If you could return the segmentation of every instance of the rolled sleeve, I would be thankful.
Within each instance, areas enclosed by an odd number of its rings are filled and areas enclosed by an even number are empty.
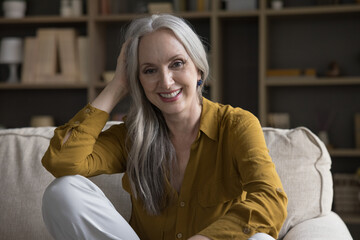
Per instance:
[[[45,168],[56,177],[78,174],[85,176],[90,176],[113,171],[109,167],[115,164],[109,164],[101,152],[107,152],[98,148],[98,152],[94,153],[94,147],[97,141],[97,139],[108,119],[109,115],[105,112],[95,108],[88,103],[84,108],[77,113],[68,123],[55,129],[53,138],[51,139],[49,147],[44,155],[42,159],[42,163]],[[71,130],[71,134],[67,141],[63,144],[62,143],[66,135]]]

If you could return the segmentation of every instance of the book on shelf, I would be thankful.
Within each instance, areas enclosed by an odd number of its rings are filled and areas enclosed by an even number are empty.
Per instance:
[[[267,77],[278,77],[287,76],[285,77],[292,76],[300,76],[301,74],[301,70],[299,69],[270,69],[268,70],[267,71]]]
[[[37,30],[38,50],[38,54],[36,64],[36,75],[35,82],[43,82],[43,76],[51,76],[56,74],[57,66],[57,47],[56,40],[57,36],[56,29],[48,28],[50,29],[41,28]]]
[[[317,78],[316,75],[316,70],[311,68],[307,68],[309,69],[271,69],[267,70],[266,74],[268,80],[281,80],[285,79],[290,80],[306,80],[304,79],[310,80],[314,80]]]
[[[197,0],[190,0],[188,1],[186,6],[187,6],[186,10],[191,11],[197,11]]]
[[[89,38],[84,36],[78,36],[77,39],[78,50],[79,68],[80,82],[85,83],[87,83],[89,80],[89,62],[90,58],[89,51]]]
[[[36,75],[36,68],[38,48],[38,39],[35,37],[25,37],[24,44],[24,57],[21,76],[21,82],[26,84],[33,83],[35,79]]]
[[[99,13],[102,15],[115,14],[124,13],[128,13],[128,1],[126,0],[100,0],[99,3]]]
[[[197,11],[205,11],[210,10],[210,0],[197,0]]]
[[[150,2],[152,3],[148,3],[148,9],[149,13],[153,14],[162,13],[172,13],[173,11],[173,7],[171,3],[163,2]]]
[[[206,11],[210,10],[211,0],[174,0],[172,1],[173,5],[173,8],[175,12],[192,11]]]
[[[21,79],[22,83],[31,84],[50,83],[48,84],[61,83],[80,83],[80,71],[88,71],[88,67],[82,63],[82,68],[80,68],[80,52],[85,55],[88,49],[87,45],[82,51],[78,50],[79,44],[83,41],[78,41],[78,38],[76,30],[72,28],[39,28],[35,37],[26,37],[24,47],[24,59]],[[84,57],[88,59],[85,62],[89,61],[87,56]]]
[[[267,77],[280,77],[285,76],[283,77],[296,76],[301,76],[312,77],[316,77],[316,70],[312,68],[308,68],[306,69],[271,69],[267,70]]]
[[[110,14],[110,0],[100,0],[100,5],[99,7],[101,16],[102,15],[106,15]]]
[[[186,0],[173,0],[173,8],[175,12],[181,12],[186,10]]]
[[[78,74],[79,64],[77,54],[77,35],[75,29],[71,28],[64,29],[57,29],[57,35],[59,54],[59,61],[60,73],[65,76],[63,81],[78,82],[79,76],[78,78]]]

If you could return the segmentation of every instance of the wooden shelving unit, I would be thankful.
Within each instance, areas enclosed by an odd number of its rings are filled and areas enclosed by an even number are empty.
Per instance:
[[[317,6],[295,7],[290,7],[279,10],[266,9],[264,13],[268,16],[281,16],[300,15],[314,15],[325,14],[342,13],[359,12],[360,10],[360,6],[352,4],[348,5],[342,5],[336,4],[338,5],[322,6]]]
[[[72,84],[65,84],[67,83],[61,84],[45,84],[47,83],[41,84],[23,84],[25,83],[14,84],[0,83],[0,89],[6,90],[10,90],[10,89],[14,90],[18,89],[19,90],[27,90],[36,89],[86,89],[88,88],[88,84],[84,83]]]
[[[360,149],[329,149],[329,152],[332,157],[356,157],[360,158]]]
[[[354,22],[360,20],[360,4],[316,6],[286,6],[280,10],[272,10],[268,0],[258,0],[258,9],[247,11],[227,11],[220,8],[220,0],[211,0],[211,10],[200,12],[193,11],[173,13],[190,21],[209,43],[211,56],[211,66],[210,95],[212,100],[230,104],[248,109],[256,114],[263,125],[267,125],[267,114],[271,111],[276,110],[276,104],[272,103],[273,90],[286,89],[290,91],[294,89],[316,87],[317,91],[330,87],[351,88],[360,86],[360,74],[333,78],[320,77],[316,78],[266,78],[266,71],[271,67],[277,67],[272,56],[283,49],[276,49],[278,40],[273,32],[274,28],[281,39],[283,33],[276,29],[278,24],[282,22],[294,22],[294,28],[300,27],[296,19],[314,18],[312,24],[323,18],[327,19],[338,15],[345,18],[354,18]],[[67,89],[85,89],[85,95],[86,101],[91,101],[105,85],[101,80],[101,74],[106,70],[112,70],[115,66],[116,58],[121,44],[120,36],[115,36],[116,42],[109,36],[120,35],[120,29],[133,19],[148,15],[132,13],[101,15],[98,2],[88,0],[85,14],[80,17],[61,17],[53,13],[37,15],[29,15],[22,19],[10,19],[0,18],[0,37],[5,37],[8,29],[13,28],[10,33],[29,35],[34,35],[37,28],[42,27],[65,27],[74,26],[90,39],[90,47],[91,65],[89,74],[90,78],[88,84],[80,84],[70,85],[66,84],[56,85],[49,84],[33,85],[9,85],[0,82],[0,91],[13,90],[42,89],[62,90]],[[22,33],[23,28],[27,31]],[[0,105],[0,115],[2,110]]]
[[[69,17],[49,16],[28,16],[24,18],[12,19],[0,18],[0,25],[5,25],[12,24],[10,25],[25,24],[29,24],[27,25],[43,23],[49,24],[49,23],[53,24],[70,23],[86,23],[90,19],[86,16],[78,17]]]
[[[332,86],[353,85],[360,85],[360,77],[348,77],[326,78],[320,78],[312,77],[314,78],[304,77],[280,77],[276,78],[272,77],[273,78],[267,78],[266,82],[265,84],[270,87],[273,86],[280,86],[278,87],[285,86],[295,86],[293,87],[300,86]]]
[[[272,91],[279,89],[294,89],[316,87],[317,91],[330,87],[351,88],[360,86],[360,74],[333,78],[266,78],[266,71],[275,64],[272,55],[277,54],[278,49],[272,47],[277,40],[273,32],[274,27],[278,34],[282,34],[276,27],[282,22],[294,21],[294,28],[299,27],[297,19],[315,18],[311,25],[320,19],[337,16],[354,18],[354,22],[360,20],[360,4],[321,6],[286,6],[281,10],[272,10],[268,0],[258,0],[258,9],[247,11],[227,11],[220,8],[220,2],[216,0],[211,0],[211,10],[202,12],[177,12],[176,15],[183,17],[192,23],[197,31],[205,34],[205,38],[209,42],[211,57],[211,82],[210,95],[212,100],[230,104],[248,109],[256,114],[265,127],[267,123],[267,114],[271,111],[276,110],[276,106],[272,102]],[[116,58],[121,44],[119,35],[115,37],[118,43],[109,38],[115,34],[120,34],[120,29],[132,19],[148,15],[132,13],[105,15],[100,14],[98,1],[87,1],[86,13],[80,17],[61,17],[53,13],[37,15],[29,15],[22,19],[10,19],[0,18],[0,37],[5,37],[8,29],[13,28],[10,33],[33,35],[38,27],[65,27],[74,26],[90,38],[90,47],[91,65],[89,74],[90,78],[88,84],[80,84],[70,85],[66,84],[56,85],[47,84],[35,85],[9,85],[0,82],[0,91],[12,90],[15,95],[16,89],[20,91],[32,89],[55,90],[85,89],[84,101],[91,101],[105,85],[101,80],[101,74],[106,70],[112,70],[115,66]],[[23,28],[27,31],[22,33]],[[0,115],[2,110],[0,105]]]

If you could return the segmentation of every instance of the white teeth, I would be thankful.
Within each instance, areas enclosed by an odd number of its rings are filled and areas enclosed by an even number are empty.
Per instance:
[[[161,94],[160,93],[161,97],[168,98],[172,98],[179,94],[180,93],[180,89],[176,91],[168,94]]]

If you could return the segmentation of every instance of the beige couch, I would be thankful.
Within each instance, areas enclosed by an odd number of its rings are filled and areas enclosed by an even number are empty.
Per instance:
[[[330,171],[331,159],[323,143],[306,128],[298,128],[290,130],[284,130],[269,128],[263,128],[265,137],[272,157],[289,198],[288,211],[288,216],[278,238],[286,240],[309,240],[313,239],[340,240],[348,240],[353,239],[343,221],[331,210],[333,195],[332,177]],[[0,130],[0,167],[1,171],[0,178],[1,189],[0,204],[0,239],[34,239],[38,240],[45,239],[51,239],[44,226],[41,214],[41,202],[44,189],[54,178],[42,166],[40,161],[43,154],[47,148],[54,129],[53,127],[45,127],[41,128],[27,128]],[[114,175],[103,175],[91,179],[99,185],[114,204],[121,214],[128,219],[130,217],[131,205],[128,194],[121,187],[121,174]],[[106,127],[114,123],[108,123]]]

